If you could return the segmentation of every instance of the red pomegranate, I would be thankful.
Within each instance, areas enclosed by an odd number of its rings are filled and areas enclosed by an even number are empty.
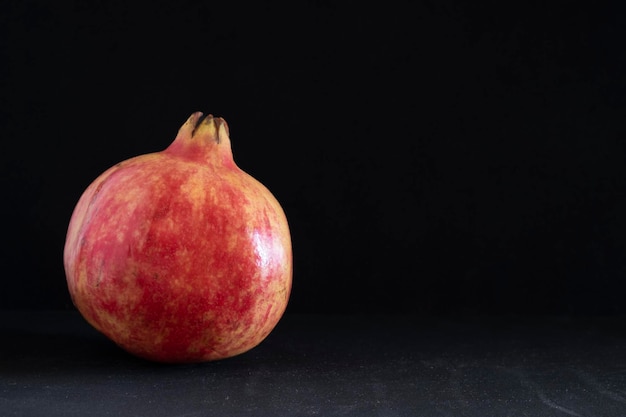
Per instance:
[[[173,143],[164,151],[143,155],[123,161],[104,172],[89,186],[80,198],[70,220],[64,251],[64,264],[69,292],[76,307],[89,323],[124,349],[139,357],[162,362],[200,362],[226,358],[245,352],[259,344],[274,328],[286,309],[292,283],[292,252],[288,224],[281,206],[266,187],[236,166],[233,160],[227,123],[222,119],[196,112],[181,128]]]

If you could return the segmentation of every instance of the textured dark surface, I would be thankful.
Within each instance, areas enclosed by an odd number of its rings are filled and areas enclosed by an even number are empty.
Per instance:
[[[206,364],[177,366],[153,364],[129,356],[89,327],[76,312],[1,312],[0,317],[0,408],[3,416],[257,416],[539,416],[626,416],[626,320],[621,317],[575,318],[571,317],[425,318],[406,316],[345,316],[287,315],[266,341],[248,353],[226,360]]]

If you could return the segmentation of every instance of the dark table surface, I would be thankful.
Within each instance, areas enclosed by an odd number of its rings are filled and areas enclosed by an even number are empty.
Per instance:
[[[86,324],[76,312],[0,312],[0,416],[188,416],[596,416],[626,416],[626,321],[624,317],[517,317],[429,318],[408,316],[330,315],[286,315],[272,334],[260,346],[240,356],[216,362],[191,365],[166,365],[150,363],[126,354]]]

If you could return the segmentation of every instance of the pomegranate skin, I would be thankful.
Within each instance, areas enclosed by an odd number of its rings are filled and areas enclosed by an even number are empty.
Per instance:
[[[115,165],[99,176],[81,195],[70,220],[64,250],[64,264],[69,292],[76,307],[89,323],[128,352],[153,361],[174,363],[201,362],[226,358],[242,353],[256,346],[273,330],[286,309],[292,284],[292,250],[288,224],[281,206],[266,187],[237,167],[233,160],[227,124],[224,120],[197,112],[183,125],[173,143],[164,151],[138,156]]]

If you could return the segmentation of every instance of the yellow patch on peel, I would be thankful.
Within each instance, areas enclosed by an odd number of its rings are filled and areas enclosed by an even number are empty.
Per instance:
[[[181,192],[186,196],[188,201],[191,203],[193,212],[202,214],[202,210],[205,204],[205,200],[207,195],[206,184],[200,175],[191,174],[181,186]]]

